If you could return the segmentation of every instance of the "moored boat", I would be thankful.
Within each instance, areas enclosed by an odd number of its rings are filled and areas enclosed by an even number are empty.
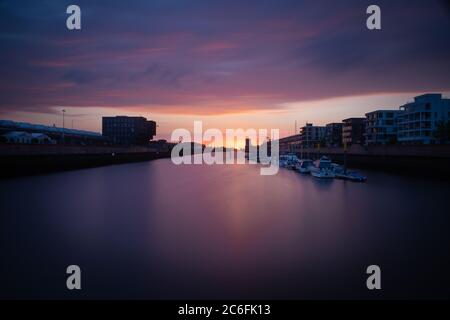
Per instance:
[[[288,154],[286,155],[281,155],[280,158],[280,166],[283,167],[290,169],[295,169],[298,162],[299,161],[296,155],[294,154]]]
[[[302,173],[310,173],[310,167],[313,166],[313,161],[309,159],[301,159],[296,165],[295,169],[299,172]]]
[[[318,178],[330,179],[335,177],[335,174],[332,165],[331,161],[328,157],[324,156],[322,156],[319,160],[315,161],[313,165],[309,167],[311,175]]]
[[[337,164],[332,163],[332,167],[335,173],[335,177],[339,179],[348,180],[356,182],[363,182],[367,180],[367,177],[363,175],[356,171],[348,171],[343,167]]]

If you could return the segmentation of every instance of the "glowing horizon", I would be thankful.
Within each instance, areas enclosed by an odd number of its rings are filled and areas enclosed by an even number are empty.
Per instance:
[[[38,124],[62,126],[62,116],[61,109],[65,109],[66,128],[72,128],[97,132],[101,132],[101,116],[108,116],[125,115],[132,116],[142,116],[156,121],[158,125],[156,139],[170,140],[170,135],[174,129],[184,128],[192,132],[194,121],[201,120],[205,126],[204,130],[211,128],[219,128],[225,134],[225,129],[280,129],[280,138],[295,134],[295,121],[297,121],[297,134],[303,125],[307,122],[322,126],[332,122],[341,122],[344,118],[355,117],[363,117],[367,112],[379,109],[397,109],[402,105],[412,101],[414,97],[426,92],[415,92],[413,93],[379,94],[363,96],[343,97],[303,102],[293,102],[280,105],[278,109],[259,111],[244,111],[236,113],[209,115],[195,114],[159,113],[147,112],[145,108],[141,111],[125,109],[92,107],[88,108],[66,107],[54,108],[53,113],[47,114],[13,113],[9,115],[8,120],[39,123]],[[238,141],[236,146],[230,144],[224,145],[228,147],[244,148],[246,141]],[[445,96],[450,96],[450,91],[440,92]]]
[[[83,12],[83,29],[78,32],[68,31],[65,26],[65,4],[31,2],[25,6],[12,2],[0,2],[0,21],[5,21],[0,33],[0,58],[2,62],[0,84],[0,118],[28,122],[62,126],[61,108],[66,110],[66,127],[101,132],[101,116],[140,115],[158,122],[157,139],[168,139],[172,130],[179,128],[192,128],[193,120],[202,120],[206,126],[223,130],[227,128],[279,128],[281,137],[294,134],[295,120],[299,129],[306,121],[319,125],[338,121],[351,116],[360,116],[377,108],[396,108],[425,92],[441,92],[448,95],[450,91],[450,43],[443,40],[450,25],[449,12],[443,9],[441,1],[410,1],[406,12],[401,4],[382,0],[378,3],[383,9],[383,29],[375,32],[365,29],[366,6],[359,1],[351,0],[344,6],[334,2],[271,0],[261,3],[257,1],[193,1],[187,5],[180,1],[170,2],[135,0],[135,6],[113,1],[106,7],[95,1],[80,0],[78,4]]]

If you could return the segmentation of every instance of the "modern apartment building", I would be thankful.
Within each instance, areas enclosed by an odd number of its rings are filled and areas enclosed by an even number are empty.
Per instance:
[[[397,138],[398,142],[404,144],[426,144],[435,143],[434,133],[439,122],[446,122],[450,120],[450,99],[443,99],[441,94],[433,94],[429,93],[415,97],[413,102],[408,103],[400,107],[401,112],[399,114],[397,120],[398,125]]]
[[[311,148],[315,147],[325,139],[326,126],[315,126],[314,127],[312,123],[306,123],[306,125],[301,128],[300,137],[301,135],[301,143],[303,147],[311,147]]]
[[[338,147],[342,145],[342,133],[343,123],[330,123],[326,125],[325,136],[325,142],[327,147]]]
[[[364,137],[365,129],[364,131],[365,118],[349,118],[343,120],[342,139],[343,144],[348,146],[354,144],[364,144]]]
[[[156,122],[150,121],[143,117],[115,116],[117,117],[102,117],[102,132],[103,136],[107,137],[111,143],[119,145],[145,145],[151,140],[156,133]]]
[[[301,145],[302,139],[300,134],[296,134],[298,135],[289,136],[284,138],[279,139],[279,154],[296,153],[300,153],[302,148],[301,149]]]
[[[397,137],[397,116],[402,112],[399,110],[378,110],[366,113],[365,128],[365,145],[375,144],[379,144],[383,145],[396,143]]]

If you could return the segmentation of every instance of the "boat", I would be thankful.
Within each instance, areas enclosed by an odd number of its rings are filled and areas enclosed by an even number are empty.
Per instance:
[[[299,172],[302,173],[310,173],[310,168],[313,164],[313,161],[309,159],[301,159],[296,165],[295,169]]]
[[[293,170],[295,170],[297,163],[298,165],[299,160],[297,156],[295,155],[289,155],[289,158],[287,162],[287,168]]]
[[[278,162],[280,168],[281,167],[286,167],[287,165],[287,159],[285,155],[280,155]]]
[[[319,160],[315,161],[314,164],[309,167],[311,175],[318,178],[329,179],[331,179],[335,177],[335,175],[331,160],[327,157],[326,156],[322,156]]]
[[[348,171],[343,167],[337,164],[332,163],[332,167],[334,171],[335,175],[336,178],[346,180],[357,182],[365,182],[367,179],[367,177],[363,175],[356,171]]]
[[[356,182],[365,182],[367,179],[367,177],[362,175],[357,172],[353,171],[355,172],[348,172],[345,174],[340,174],[335,176],[338,178],[348,180]]]
[[[290,169],[295,169],[296,165],[298,162],[299,161],[296,155],[292,154],[288,154],[286,155],[282,155],[280,156],[279,165],[282,167]]]

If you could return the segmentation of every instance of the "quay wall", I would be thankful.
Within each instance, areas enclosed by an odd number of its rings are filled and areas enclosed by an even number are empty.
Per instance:
[[[0,144],[0,178],[4,178],[36,174],[57,171],[69,170],[150,160],[170,157],[170,151],[142,146],[128,147],[96,146],[29,145],[22,145]],[[345,160],[349,168],[371,169],[395,173],[443,178],[450,180],[450,145],[397,146],[369,146],[351,145],[345,152],[343,148],[318,148],[303,149],[303,157],[316,159],[323,155],[329,156],[335,163],[343,164]],[[296,152],[299,157],[302,153]]]
[[[71,170],[133,162],[145,161],[170,157],[170,150],[160,150],[142,146],[130,147],[86,146],[37,145],[0,145],[0,178],[6,178],[31,175],[59,171]]]
[[[308,157],[313,159],[317,159],[324,155],[330,157],[332,161],[337,163],[342,164],[346,161],[348,167],[379,170],[389,172],[412,175],[439,177],[450,179],[450,145],[432,145],[410,146],[369,146],[353,145],[345,150],[342,148],[327,148],[303,149],[302,154],[304,158]],[[301,153],[296,153],[300,157]]]

